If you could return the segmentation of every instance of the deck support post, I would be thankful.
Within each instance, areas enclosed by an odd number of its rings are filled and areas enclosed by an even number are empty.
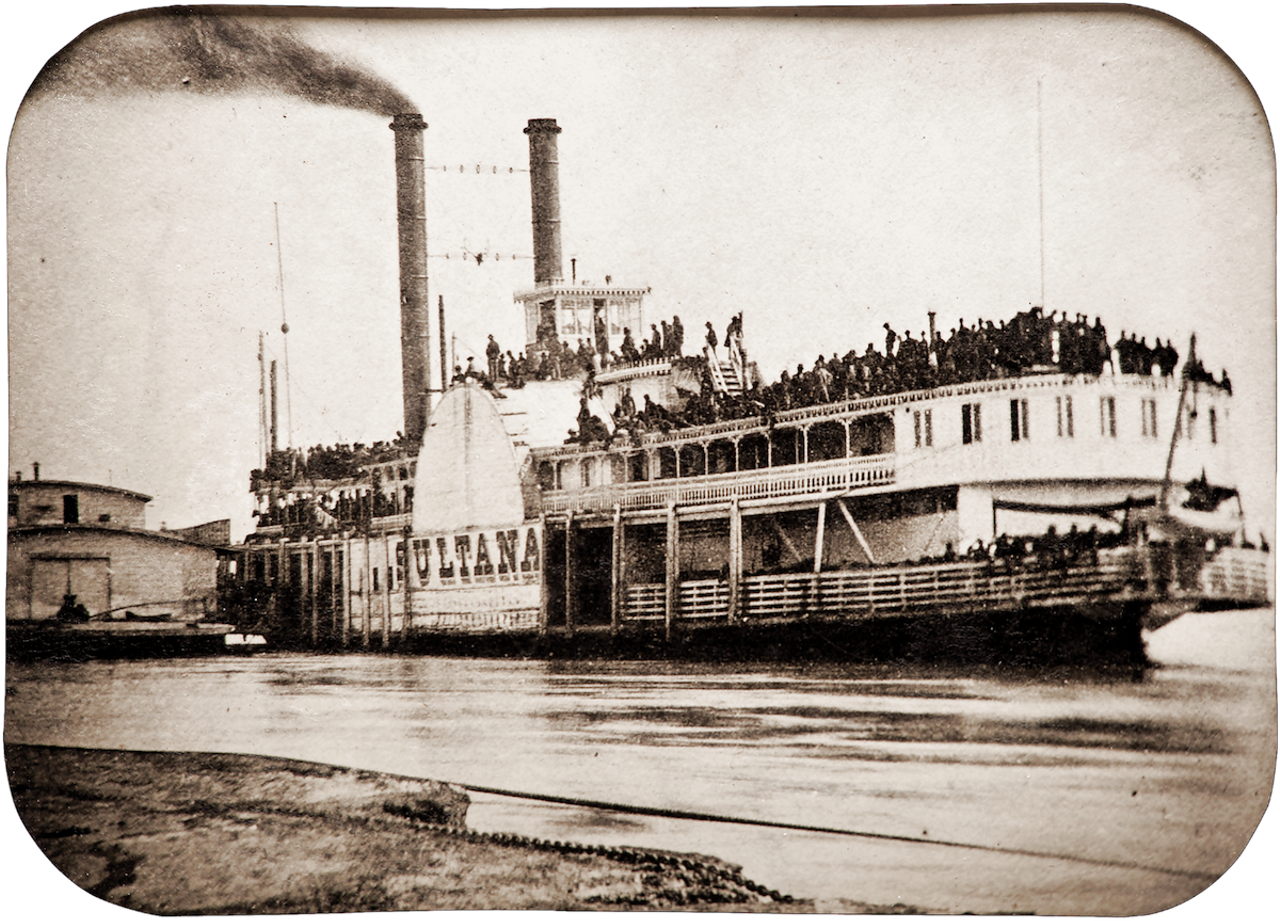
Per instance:
[[[848,508],[843,498],[837,499],[837,504],[841,511],[854,536],[867,558],[869,563],[875,566],[876,560],[869,545]]]
[[[362,646],[367,649],[371,643],[372,592],[371,571],[371,546],[369,533],[364,534],[364,552],[362,564],[362,580],[361,584],[362,606]]]
[[[286,538],[282,536],[280,542],[278,554],[278,565],[277,576],[274,586],[274,622],[273,626],[283,634],[286,596],[288,592],[288,556],[286,546]]]
[[[729,555],[727,620],[731,624],[738,623],[741,604],[741,580],[743,567],[742,516],[739,498],[735,496],[730,500],[729,513]]]
[[[312,648],[318,647],[318,584],[317,573],[320,550],[319,543],[312,543],[306,556],[308,581],[308,591],[310,606],[311,636]]]
[[[391,598],[390,591],[392,573],[389,543],[385,534],[379,537],[379,542],[382,546],[384,561],[384,576],[382,588],[383,596],[383,623],[381,644],[384,649],[389,648],[392,625]]]
[[[819,504],[817,511],[817,524],[816,528],[813,573],[817,574],[821,572],[824,549],[826,511],[827,503],[824,501]]]
[[[623,565],[625,533],[620,505],[615,503],[613,521],[611,567],[611,629],[615,634],[621,624],[624,587],[623,580]]]
[[[666,561],[665,600],[664,608],[665,616],[664,629],[665,639],[669,643],[672,638],[674,621],[678,615],[678,597],[680,569],[679,560],[679,525],[675,502],[669,501],[667,508]]]
[[[564,585],[565,597],[565,620],[566,632],[572,636],[575,624],[576,602],[574,591],[574,559],[573,546],[574,516],[571,510],[567,516],[565,523],[565,581]]]
[[[342,576],[342,605],[341,609],[342,625],[342,645],[345,650],[350,644],[351,610],[351,572],[352,568],[350,540],[345,540],[342,556],[344,565]]]
[[[404,569],[402,582],[403,604],[402,639],[409,641],[412,636],[412,576],[416,564],[413,557],[411,542],[411,525],[405,524],[402,538],[403,544],[402,556],[404,563]]]
[[[549,547],[547,522],[545,512],[540,515],[539,522],[539,536],[542,547],[542,566],[539,574],[540,588],[538,624],[540,635],[545,636],[548,630],[549,604],[549,589],[548,576],[550,567],[547,555]]]

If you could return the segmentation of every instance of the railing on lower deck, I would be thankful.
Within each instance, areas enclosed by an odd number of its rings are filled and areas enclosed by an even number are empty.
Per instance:
[[[1221,549],[1206,564],[1200,574],[1200,586],[1206,601],[1216,602],[1223,601],[1244,604],[1266,605],[1269,601],[1269,588],[1272,580],[1270,571],[1271,555],[1267,551],[1240,547],[1226,547]]]
[[[963,562],[810,573],[795,573],[749,576],[742,578],[738,617],[743,620],[795,617],[808,615],[860,617],[880,613],[898,613],[916,610],[943,610],[987,606],[993,608],[1075,603],[1119,595],[1132,580],[1143,580],[1142,559],[1126,550],[1100,552],[1097,563],[1011,568],[1001,563]],[[677,620],[728,619],[729,594],[727,582],[714,580],[689,580],[679,584]],[[628,585],[622,615],[623,622],[664,621],[665,586],[661,584]]]
[[[713,504],[737,498],[741,500],[838,492],[853,489],[892,484],[896,475],[894,455],[886,454],[704,476],[685,479],[667,479],[543,493],[543,510],[549,513],[573,511],[606,512],[617,506],[625,511],[662,508],[671,502],[684,506]]]

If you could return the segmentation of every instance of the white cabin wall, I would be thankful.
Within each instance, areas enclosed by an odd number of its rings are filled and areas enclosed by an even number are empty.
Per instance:
[[[957,519],[956,552],[961,553],[980,540],[988,545],[993,539],[993,499],[991,487],[983,485],[963,485],[958,488],[956,513]]]
[[[980,471],[983,481],[994,483],[1056,482],[1065,479],[1086,483],[1161,482],[1177,418],[1179,388],[1176,379],[1104,378],[1096,379],[1029,378],[1018,381],[991,381],[983,391],[907,402],[893,412],[897,444],[896,483],[907,489],[948,485]],[[1200,476],[1202,470],[1215,485],[1236,486],[1231,453],[1230,397],[1214,388],[1206,387],[1188,399],[1183,431],[1174,454],[1173,481],[1179,484]],[[962,405],[981,405],[982,438],[966,445],[962,439]],[[1027,432],[1016,441],[1012,439],[1010,400],[1026,400]],[[931,412],[932,444],[915,445],[915,413]],[[1156,426],[1151,427],[1149,407],[1144,413],[1144,401],[1154,401]],[[1115,404],[1114,436],[1110,426],[1109,399]],[[1217,442],[1211,440],[1210,409],[1215,419]]]

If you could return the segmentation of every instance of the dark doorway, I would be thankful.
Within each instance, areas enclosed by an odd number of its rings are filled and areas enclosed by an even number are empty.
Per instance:
[[[573,533],[573,561],[572,588],[575,600],[575,624],[588,625],[607,624],[611,622],[611,610],[610,601],[612,581],[612,527],[607,527],[575,529]]]

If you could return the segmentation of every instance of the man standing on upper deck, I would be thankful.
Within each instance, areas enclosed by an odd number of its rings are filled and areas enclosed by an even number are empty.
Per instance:
[[[489,334],[486,349],[486,353],[488,368],[489,379],[496,382],[499,378],[499,361],[501,354],[501,349],[493,334]]]
[[[668,342],[670,353],[673,357],[681,357],[683,344],[684,332],[682,323],[678,315],[674,315],[672,321],[670,329],[670,336]]]

